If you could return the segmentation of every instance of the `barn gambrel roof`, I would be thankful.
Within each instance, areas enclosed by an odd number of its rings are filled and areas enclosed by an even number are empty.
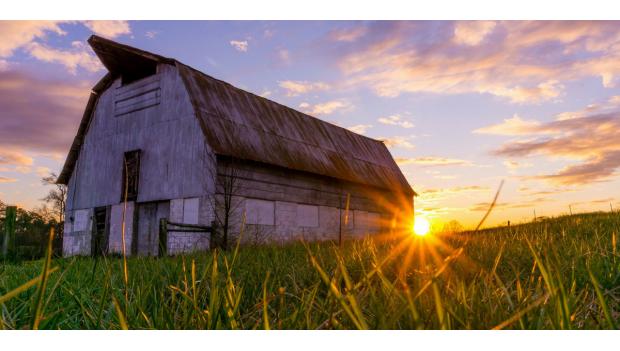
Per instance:
[[[209,76],[174,59],[167,58],[93,35],[89,40],[90,45],[109,71],[108,75],[94,88],[81,124],[58,181],[66,184],[71,175],[94,108],[96,96],[123,72],[130,72],[160,63],[175,64],[184,82],[207,142],[216,154],[269,164],[295,170],[308,172],[352,182],[400,192],[410,195],[415,194],[383,142],[357,134],[346,129],[321,120],[275,102],[235,87],[228,83]]]

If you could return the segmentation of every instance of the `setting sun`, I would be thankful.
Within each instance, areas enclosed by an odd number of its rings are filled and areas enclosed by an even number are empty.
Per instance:
[[[424,236],[428,234],[430,230],[430,224],[428,220],[426,218],[422,217],[416,217],[415,220],[413,229],[414,233],[415,234],[419,236]]]

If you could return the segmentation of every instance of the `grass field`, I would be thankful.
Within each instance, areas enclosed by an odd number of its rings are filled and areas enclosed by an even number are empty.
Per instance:
[[[491,329],[614,329],[620,327],[620,215],[599,213],[562,217],[524,225],[439,237],[388,239],[370,239],[347,242],[341,249],[331,243],[307,244],[298,243],[283,247],[246,247],[228,252],[214,252],[171,258],[128,258],[126,283],[122,258],[93,259],[75,258],[51,260],[47,281],[40,285],[44,261],[27,262],[21,265],[0,265],[0,327],[7,329],[41,328],[46,329],[256,329]]]

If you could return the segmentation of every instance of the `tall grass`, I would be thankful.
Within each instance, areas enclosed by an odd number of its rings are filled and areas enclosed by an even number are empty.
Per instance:
[[[440,237],[387,239],[381,238],[347,241],[341,247],[333,243],[299,243],[286,246],[245,247],[229,252],[218,251],[168,258],[128,257],[126,267],[122,258],[72,258],[56,260],[40,273],[46,261],[0,265],[0,327],[8,329],[38,328],[45,329],[395,329],[615,329],[620,325],[620,258],[616,238],[620,225],[619,214],[588,214],[562,217],[524,225]]]

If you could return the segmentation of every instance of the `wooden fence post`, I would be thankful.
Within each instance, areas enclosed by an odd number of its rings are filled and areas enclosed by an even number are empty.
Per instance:
[[[219,246],[218,239],[217,234],[218,236],[218,232],[217,221],[213,220],[215,221],[211,221],[211,225],[209,241],[209,249],[211,250]]]
[[[159,228],[159,257],[163,257],[167,256],[167,245],[168,229],[167,231],[168,222],[166,218],[162,218],[160,219]]]
[[[15,254],[15,233],[16,211],[17,207],[13,206],[6,206],[4,226],[5,227],[4,234],[2,249],[2,255],[5,260],[9,254]]]

